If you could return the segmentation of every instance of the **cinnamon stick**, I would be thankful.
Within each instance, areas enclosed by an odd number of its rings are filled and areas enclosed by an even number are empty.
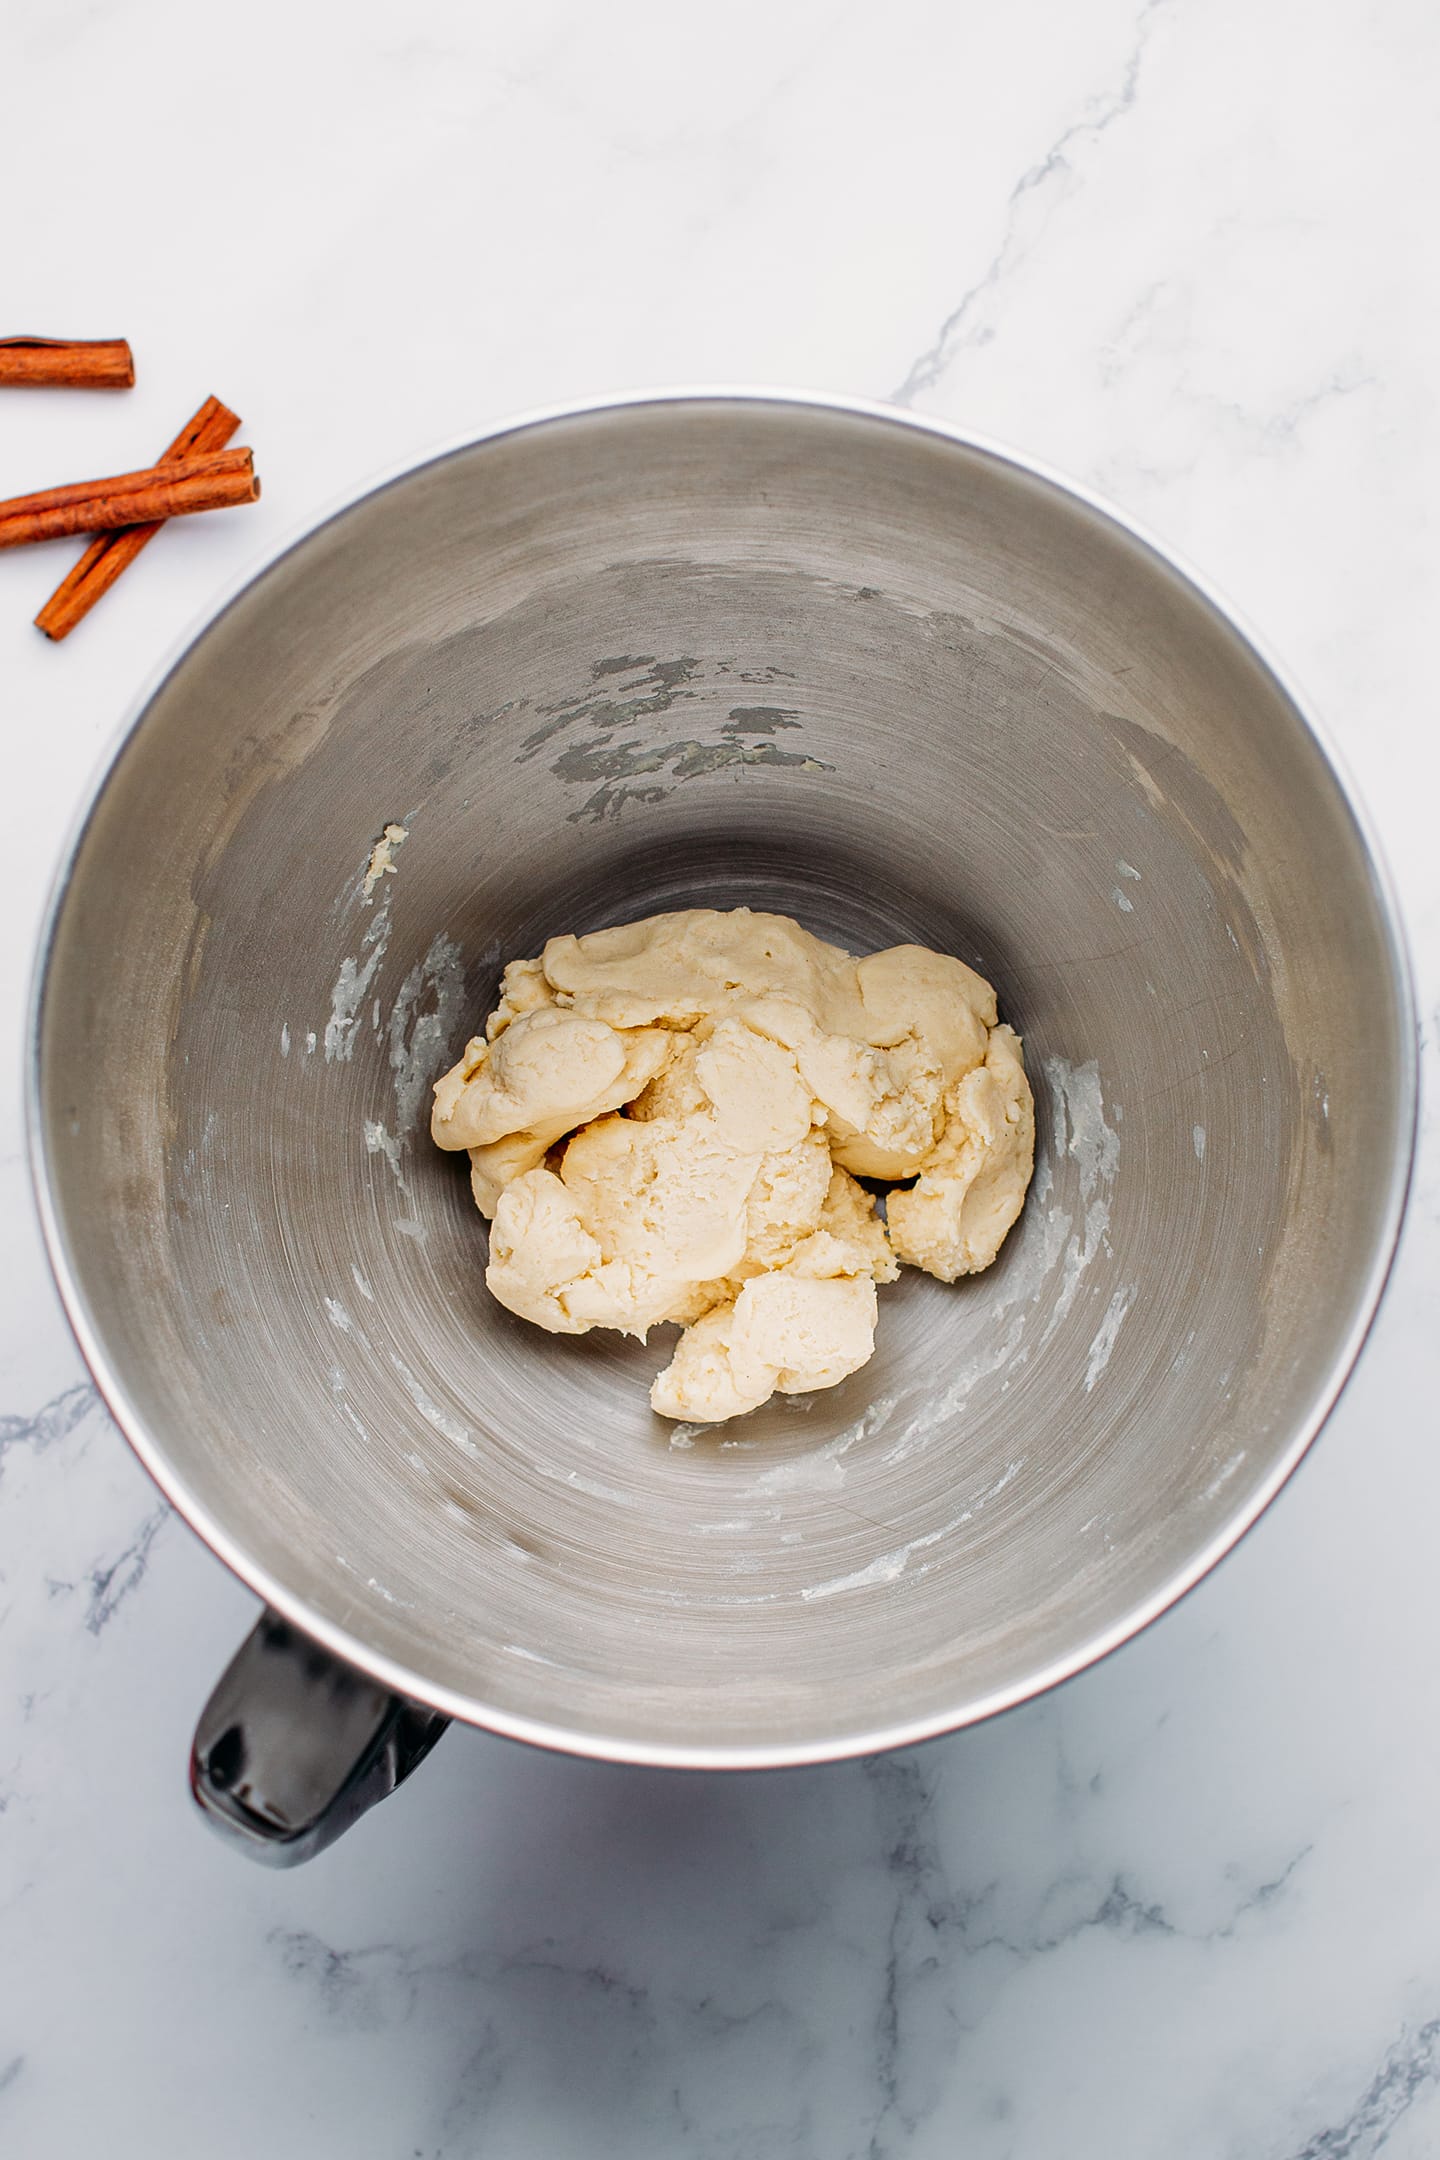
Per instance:
[[[249,448],[178,459],[143,470],[94,481],[71,484],[0,503],[0,549],[77,533],[95,533],[255,501],[260,491]]]
[[[0,340],[0,385],[126,388],[134,385],[135,373],[132,352],[126,340],[75,341],[21,336]]]
[[[34,621],[50,639],[57,642],[69,634],[157,533],[163,521],[152,521],[101,534],[93,540],[37,615]],[[158,463],[172,463],[188,456],[219,451],[241,425],[237,415],[211,395],[186,424],[164,452]]]

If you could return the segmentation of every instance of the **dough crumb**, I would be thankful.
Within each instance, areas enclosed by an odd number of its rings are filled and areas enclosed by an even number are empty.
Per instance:
[[[837,1386],[873,1355],[877,1283],[894,1281],[903,1261],[948,1282],[988,1267],[1020,1211],[1033,1169],[1034,1110],[1019,1037],[999,1020],[992,986],[957,959],[909,945],[857,959],[785,917],[741,910],[684,910],[584,936],[552,938],[539,957],[509,963],[495,1010],[436,1088],[431,1134],[440,1148],[469,1151],[474,1201],[492,1225],[487,1287],[510,1311],[553,1332],[576,1334],[604,1325],[644,1339],[656,1323],[678,1323],[685,1332],[650,1392],[657,1413],[698,1425],[747,1414],[772,1396]],[[888,1229],[860,1178],[906,1182],[887,1196]],[[388,827],[371,860],[375,879],[395,867],[380,851],[405,829]]]
[[[362,888],[364,897],[369,899],[380,879],[387,875],[398,875],[398,869],[393,860],[393,851],[408,839],[409,831],[405,826],[392,822],[386,824],[381,836],[372,849]]]

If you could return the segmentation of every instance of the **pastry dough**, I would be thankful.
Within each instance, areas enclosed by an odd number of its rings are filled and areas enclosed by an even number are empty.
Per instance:
[[[835,1386],[873,1353],[877,1283],[893,1280],[903,1259],[948,1282],[989,1265],[1020,1210],[1033,1166],[1034,1110],[1018,1037],[998,1020],[993,988],[960,960],[908,945],[857,960],[780,915],[687,910],[580,937],[554,937],[539,958],[511,963],[485,1031],[436,1085],[432,1132],[440,1147],[470,1151],[474,1199],[493,1223],[487,1285],[508,1309],[556,1333],[609,1325],[640,1337],[667,1320],[688,1330],[651,1391],[653,1408],[671,1417],[711,1423],[755,1409],[772,1394]],[[887,1197],[888,1232],[860,1178],[916,1181]]]

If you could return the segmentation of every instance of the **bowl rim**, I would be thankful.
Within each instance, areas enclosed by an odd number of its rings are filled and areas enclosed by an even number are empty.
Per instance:
[[[1112,1654],[1196,1587],[1253,1527],[1306,1455],[1334,1408],[1364,1347],[1394,1263],[1412,1178],[1418,1110],[1417,1012],[1412,967],[1398,897],[1377,833],[1337,744],[1288,669],[1216,585],[1138,519],[1049,464],[985,435],[885,402],[795,387],[710,384],[646,387],[550,404],[506,417],[385,466],[297,521],[196,615],[136,690],[92,773],[66,831],[42,915],[27,999],[24,1100],[29,1170],[46,1253],[70,1327],[105,1406],[162,1494],[227,1568],[275,1611],[336,1656],[393,1691],[479,1729],[575,1757],[632,1765],[699,1770],[799,1767],[905,1748],[969,1727],[1036,1698]],[[1269,1473],[1212,1537],[1124,1617],[1012,1683],[949,1710],[798,1744],[684,1745],[576,1729],[515,1713],[426,1678],[323,1615],[258,1562],[190,1489],[140,1415],[111,1364],[68,1250],[47,1160],[41,1104],[41,1046],[47,989],[56,936],[79,853],[109,780],[162,688],[194,647],[252,587],[321,530],[357,505],[426,469],[490,443],[566,421],[687,404],[779,408],[880,424],[976,455],[1054,491],[1109,524],[1197,597],[1273,680],[1332,775],[1362,845],[1388,952],[1400,1041],[1397,1142],[1388,1172],[1381,1222],[1354,1315],[1305,1414]]]

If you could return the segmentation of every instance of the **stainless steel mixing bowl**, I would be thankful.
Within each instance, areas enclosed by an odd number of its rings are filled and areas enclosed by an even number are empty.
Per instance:
[[[89,808],[60,881],[37,995],[34,1127],[45,1229],[75,1330],[113,1412],[167,1495],[272,1609],[265,1656],[359,1723],[332,1747],[383,1789],[449,1715],[585,1754],[676,1766],[790,1764],[914,1742],[1009,1706],[1096,1659],[1191,1586],[1261,1511],[1312,1439],[1356,1355],[1388,1267],[1408,1176],[1415,1080],[1411,1007],[1396,917],[1355,808],[1294,696],[1214,600],[1117,518],[1013,458],[890,411],[763,396],[656,398],[542,416],[441,455],[364,495],[283,553],[216,614],[144,701]],[[1025,1043],[1041,1119],[1038,1173],[1021,1225],[988,1275],[947,1288],[913,1272],[883,1295],[876,1359],[843,1386],[713,1431],[675,1431],[646,1406],[663,1346],[543,1336],[490,1301],[464,1164],[427,1141],[428,1086],[488,1008],[502,962],[565,932],[693,904],[781,909],[857,951],[910,939],[960,954],[990,976]],[[200,1784],[297,1850],[309,1835],[276,1753],[240,1665],[201,1739]],[[404,826],[391,875],[365,876],[385,824]]]

